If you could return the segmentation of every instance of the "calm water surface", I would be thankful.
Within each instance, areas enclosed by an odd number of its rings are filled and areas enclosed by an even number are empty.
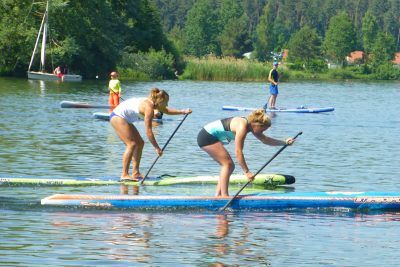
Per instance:
[[[365,214],[339,211],[238,212],[222,214],[200,211],[142,211],[116,210],[112,211],[48,208],[40,207],[40,199],[55,193],[87,193],[120,194],[120,187],[2,187],[0,193],[0,266],[74,266],[131,265],[156,266],[181,265],[308,266],[398,266],[399,229],[400,213]],[[399,191],[398,178],[400,171],[400,103],[400,83],[316,82],[293,83],[281,84],[278,106],[284,107],[311,106],[334,106],[336,111],[325,114],[277,114],[273,119],[273,127],[266,132],[270,136],[282,139],[303,131],[295,145],[285,149],[263,172],[292,174],[297,178],[294,191]],[[121,157],[124,147],[108,123],[93,119],[91,113],[102,110],[79,109],[60,109],[59,102],[63,100],[84,101],[103,104],[107,102],[107,81],[85,81],[81,83],[55,83],[1,78],[0,83],[0,177],[35,177],[48,178],[105,177],[118,179],[121,167]],[[147,95],[149,89],[156,86],[166,90],[171,94],[170,107],[192,108],[194,112],[186,120],[152,171],[151,175],[168,174],[182,176],[218,174],[218,166],[196,146],[196,135],[204,124],[215,119],[247,113],[221,111],[221,105],[262,106],[268,95],[263,83],[187,82],[172,81],[148,83],[132,83],[123,81],[123,98]],[[264,146],[251,136],[246,140],[245,155],[250,167],[255,173],[279,148]],[[139,190],[141,195],[213,195],[214,186],[180,187],[146,187]],[[180,116],[171,117],[176,120],[159,125],[154,129],[160,145],[164,144],[178,124]],[[148,141],[142,159],[142,172],[146,172],[157,156]],[[138,193],[132,188],[128,188],[128,194]],[[136,126],[143,134],[143,123]],[[233,153],[233,145],[227,149]],[[232,187],[231,194],[238,190]]]

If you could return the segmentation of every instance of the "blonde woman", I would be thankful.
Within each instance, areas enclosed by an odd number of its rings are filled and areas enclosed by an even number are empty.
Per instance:
[[[155,110],[171,115],[187,114],[192,112],[191,109],[180,110],[174,109],[168,107],[169,96],[167,92],[156,88],[152,88],[149,97],[135,98],[131,98],[120,103],[113,111],[110,116],[110,122],[120,139],[125,143],[126,147],[122,161],[122,168],[121,181],[137,181],[142,178],[142,176],[139,170],[142,153],[144,146],[144,142],[137,129],[137,128],[132,124],[140,119],[144,119],[146,134],[148,139],[153,146],[157,154],[161,157],[162,151],[155,138],[152,129],[152,120],[154,116]],[[133,167],[133,171],[132,175],[129,175],[129,169],[131,160]]]
[[[216,196],[225,197],[229,195],[228,191],[229,179],[235,168],[232,158],[224,146],[224,143],[228,143],[232,140],[235,140],[235,154],[238,162],[246,176],[249,180],[253,178],[253,174],[249,169],[246,163],[243,152],[245,138],[250,132],[263,143],[268,145],[275,146],[290,145],[294,142],[294,138],[289,138],[284,141],[268,137],[262,133],[271,126],[271,121],[262,108],[258,110],[254,111],[247,117],[233,117],[215,121],[208,124],[199,132],[197,139],[199,147],[209,154],[213,159],[219,163],[221,167],[220,172],[220,177],[217,185]]]

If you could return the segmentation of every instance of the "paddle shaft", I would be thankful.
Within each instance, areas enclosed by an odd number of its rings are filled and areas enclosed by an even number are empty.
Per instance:
[[[170,137],[164,145],[162,149],[162,153],[165,150],[168,144],[171,140],[182,124],[189,114],[190,113],[186,114],[185,115],[182,120],[176,128]],[[142,185],[144,181],[147,177],[150,172],[160,157],[160,155],[159,154],[147,172],[143,178],[140,183],[140,185]]]
[[[289,145],[287,144],[286,144],[280,148],[272,157],[272,158],[265,163],[252,177],[253,178],[254,178],[277,156]],[[246,186],[252,182],[252,180],[248,180],[248,182],[232,197],[223,208],[219,209],[222,211],[224,211],[233,201],[241,192]],[[302,132],[300,132],[292,139],[296,139],[300,134],[301,136]]]

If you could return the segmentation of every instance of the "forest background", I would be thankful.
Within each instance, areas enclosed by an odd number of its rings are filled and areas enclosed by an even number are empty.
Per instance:
[[[123,78],[136,80],[179,79],[262,81],[266,80],[273,60],[282,62],[280,67],[285,79],[370,79],[379,80],[400,79],[400,67],[393,62],[395,55],[400,49],[400,0],[80,0],[51,0],[49,10],[49,39],[47,52],[48,62],[46,68],[50,73],[56,65],[68,65],[71,72],[83,75],[85,79],[101,78],[106,80],[111,70],[118,70]],[[25,0],[0,0],[0,76],[25,76],[47,1]],[[364,52],[366,56],[349,66],[346,58],[351,52],[356,50]],[[288,51],[288,58],[282,58],[282,51]]]

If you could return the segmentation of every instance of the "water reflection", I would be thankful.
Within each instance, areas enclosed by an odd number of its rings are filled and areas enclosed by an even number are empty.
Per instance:
[[[227,242],[225,238],[229,233],[229,222],[227,219],[227,215],[216,215],[216,220],[217,220],[215,236],[216,237],[218,241],[214,246],[216,253],[221,256],[222,255],[226,254],[228,251],[228,246]],[[224,266],[222,265],[216,265],[219,266]]]
[[[106,243],[113,245],[107,249],[111,253],[107,253],[112,260],[120,260],[132,262],[150,263],[151,253],[147,251],[151,248],[152,229],[153,223],[153,217],[151,213],[147,214],[135,214],[129,214],[125,216],[120,216],[111,222],[109,235],[110,239]]]
[[[130,195],[128,194],[135,195],[139,195],[139,187],[141,187],[137,185],[133,185],[129,186],[125,184],[121,184],[120,187],[120,194],[125,195]]]
[[[155,265],[171,262],[178,262],[185,265],[227,266],[233,264],[244,265],[270,266],[275,259],[288,257],[287,252],[295,250],[298,242],[304,242],[311,246],[317,240],[316,236],[320,235],[328,239],[339,237],[359,231],[364,232],[369,229],[379,229],[391,222],[397,223],[400,217],[400,213],[363,214],[351,213],[338,213],[268,212],[253,212],[236,214],[232,213],[222,214],[203,213],[135,212],[107,212],[94,210],[81,212],[55,212],[50,214],[51,227],[46,226],[46,242],[52,246],[52,253],[59,253],[65,249],[71,254],[79,253],[82,263],[86,259],[99,259],[113,261],[117,261],[121,264],[126,263],[141,263]],[[326,253],[324,247],[313,247],[315,253]],[[333,253],[337,253],[338,245],[332,245]],[[333,226],[341,231],[327,231]],[[374,234],[366,234],[371,238]],[[293,237],[295,242],[289,242]],[[342,227],[349,224],[351,227]],[[76,242],[77,235],[80,241]]]
[[[46,85],[44,81],[40,80],[39,82],[41,94],[40,94],[42,97],[45,96],[46,89]]]
[[[153,218],[153,214],[149,213],[130,213],[114,215],[104,214],[106,213],[55,213],[51,225],[58,231],[51,231],[55,240],[59,236],[80,235],[80,243],[75,245],[75,249],[85,251],[86,253],[81,254],[82,258],[88,257],[92,259],[95,258],[107,258],[112,261],[128,262],[132,263],[136,262],[147,263],[151,263],[151,252],[149,251],[152,247]],[[58,250],[67,245],[62,242],[57,244]],[[96,243],[88,242],[89,235]]]

